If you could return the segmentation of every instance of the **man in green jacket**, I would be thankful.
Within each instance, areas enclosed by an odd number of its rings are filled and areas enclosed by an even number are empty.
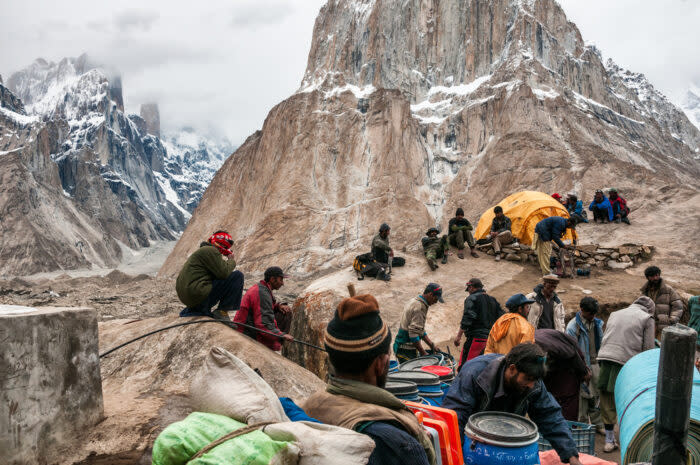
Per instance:
[[[230,235],[225,231],[215,231],[207,242],[202,242],[199,249],[188,258],[178,276],[176,283],[176,290],[179,298],[187,307],[181,311],[180,316],[211,316],[219,318],[229,319],[228,312],[239,309],[242,295],[244,279],[243,273],[234,270],[236,266],[232,249],[233,241]],[[211,309],[218,303],[218,307],[213,313]]]
[[[443,264],[447,264],[447,251],[449,250],[449,246],[447,242],[447,238],[444,234],[441,238],[438,237],[439,233],[439,229],[432,227],[426,233],[426,237],[423,237],[421,241],[425,257],[431,270],[435,271],[438,267],[436,259],[441,258]]]
[[[472,234],[473,227],[469,221],[464,216],[464,212],[462,208],[457,208],[455,217],[450,220],[448,225],[449,233],[449,243],[458,248],[458,258],[463,259],[464,255],[463,251],[465,242],[466,241],[470,248],[470,252],[471,256],[477,258],[478,256],[475,250],[476,243]]]

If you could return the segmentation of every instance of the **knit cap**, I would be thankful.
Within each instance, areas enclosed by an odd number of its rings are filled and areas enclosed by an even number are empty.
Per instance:
[[[382,320],[379,314],[379,306],[377,301],[372,295],[364,294],[344,299],[340,302],[333,318],[328,324],[324,336],[325,348],[329,353],[339,358],[368,360],[388,352],[391,336],[390,330]]]

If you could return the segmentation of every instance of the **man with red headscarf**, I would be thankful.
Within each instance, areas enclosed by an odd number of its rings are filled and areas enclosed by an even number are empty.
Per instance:
[[[232,250],[233,240],[228,232],[219,230],[212,235],[207,242],[202,242],[199,249],[188,258],[178,276],[176,283],[176,290],[179,298],[187,307],[181,311],[180,316],[212,316],[220,318],[229,319],[228,312],[240,309],[244,278],[243,273],[234,270],[236,266]],[[218,303],[218,308],[212,313],[212,308]]]

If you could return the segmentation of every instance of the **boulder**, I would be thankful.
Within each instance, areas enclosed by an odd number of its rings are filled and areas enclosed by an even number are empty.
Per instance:
[[[505,259],[509,261],[513,261],[518,262],[522,260],[520,256],[518,254],[514,253],[507,253],[505,257]]]
[[[618,249],[618,250],[621,255],[634,255],[638,254],[640,250],[640,246],[627,244],[622,246],[621,245]]]
[[[614,260],[610,260],[607,262],[607,266],[612,269],[618,269],[623,270],[628,268],[634,265],[630,262],[618,262]]]
[[[606,259],[607,257],[601,254],[596,254],[593,258],[597,261],[601,261]]]
[[[631,258],[627,255],[623,255],[620,257],[620,261],[624,263],[630,263],[632,262]]]
[[[595,253],[599,245],[595,244],[585,244],[583,245],[579,245],[578,244],[577,249],[582,252],[590,255]]]
[[[610,254],[610,258],[614,260],[618,259],[620,256],[620,254],[618,252],[614,252]]]

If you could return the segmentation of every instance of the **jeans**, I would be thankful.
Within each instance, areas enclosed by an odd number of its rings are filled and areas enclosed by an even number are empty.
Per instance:
[[[226,312],[240,309],[243,290],[244,276],[242,272],[235,270],[225,280],[212,280],[212,290],[208,296],[199,304],[193,307],[187,307],[181,311],[180,316],[214,316],[211,310],[218,302],[217,312]]]

